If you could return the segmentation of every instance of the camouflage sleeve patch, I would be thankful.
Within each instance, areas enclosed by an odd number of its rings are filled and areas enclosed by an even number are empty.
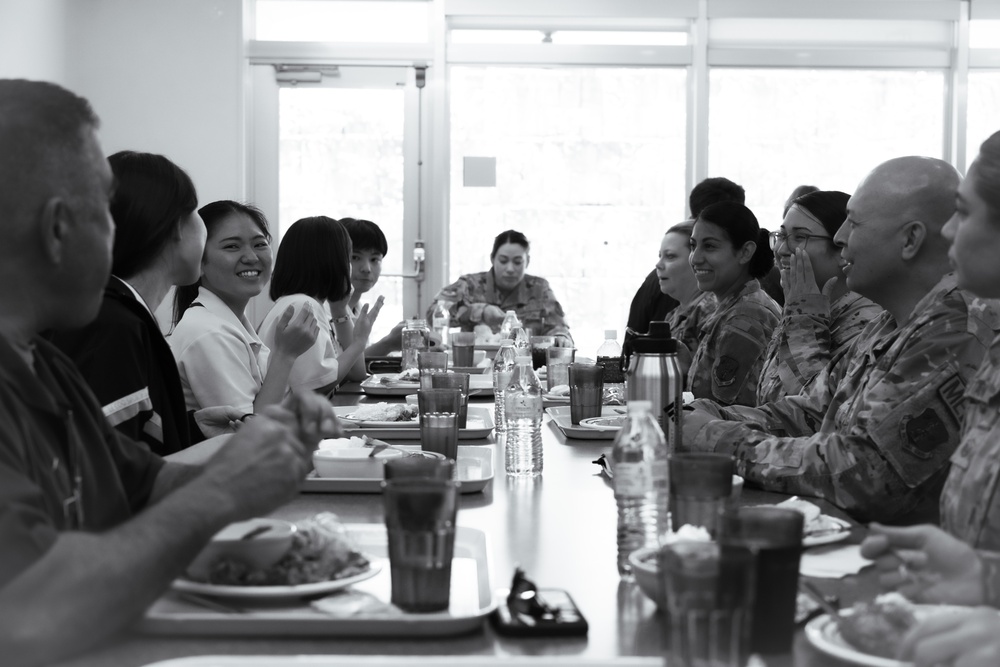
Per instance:
[[[717,360],[713,370],[716,383],[721,386],[728,386],[733,383],[740,369],[740,361],[733,357],[728,355],[724,355]]]
[[[964,401],[965,385],[960,376],[956,375],[953,378],[942,384],[938,392],[942,401],[953,417],[957,422],[961,423],[964,412]]]

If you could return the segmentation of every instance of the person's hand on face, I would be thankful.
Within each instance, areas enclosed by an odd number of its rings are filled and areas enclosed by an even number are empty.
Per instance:
[[[369,308],[369,304],[364,304],[361,308],[354,326],[354,334],[355,340],[367,340],[377,319],[384,302],[384,296],[379,296],[376,300],[375,304]]]
[[[836,276],[829,279],[822,288],[818,286],[810,257],[806,251],[801,248],[796,248],[792,253],[789,259],[790,265],[787,270],[781,270],[781,284],[787,301],[800,297],[818,294],[822,294],[830,298],[838,280]]]
[[[895,590],[915,602],[973,605],[982,603],[981,563],[974,549],[936,526],[928,525],[892,527],[871,523],[869,535],[861,545],[861,556],[874,560],[881,586],[887,590]]]
[[[495,305],[490,304],[484,307],[482,315],[482,322],[492,327],[498,326],[502,323],[505,316],[505,312]]]
[[[993,667],[1000,664],[1000,615],[995,608],[980,607],[932,616],[913,627],[903,639],[897,658],[902,661],[912,662],[918,667],[930,667],[938,665],[953,665],[957,667]]]
[[[319,329],[317,322],[310,309],[303,307],[295,314],[293,306],[289,306],[280,317],[275,330],[275,353],[285,355],[295,359],[309,349],[316,341]]]

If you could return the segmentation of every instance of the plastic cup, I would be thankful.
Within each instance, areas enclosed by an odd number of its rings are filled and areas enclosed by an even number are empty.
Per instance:
[[[424,478],[444,480],[450,480],[454,478],[455,461],[445,458],[430,457],[429,452],[427,456],[404,456],[385,462],[384,475],[386,480],[406,478]]]
[[[475,332],[457,332],[451,335],[452,357],[452,362],[453,366],[466,368],[474,366],[474,358],[475,336]]]
[[[576,348],[562,347],[553,346],[546,349],[546,361],[547,373],[546,378],[547,390],[551,391],[553,387],[561,385],[569,385],[569,365],[574,362],[575,356]]]
[[[595,364],[570,363],[568,375],[570,390],[571,424],[578,425],[582,419],[601,416],[602,412],[603,377],[603,367]]]
[[[753,558],[746,549],[724,548],[715,543],[682,541],[666,545],[658,553],[659,579],[667,610],[665,617],[669,642],[668,664],[672,667],[743,667],[749,655],[749,636],[752,619],[753,577]]]
[[[547,358],[546,353],[549,348],[554,346],[555,340],[554,336],[531,336],[529,340],[530,344],[533,369],[537,371],[541,367],[546,365]]]
[[[420,389],[428,389],[432,388],[430,377],[433,373],[446,372],[448,365],[448,355],[444,352],[420,352],[418,358],[420,378]]]
[[[705,527],[714,538],[717,534],[722,511],[731,504],[734,461],[732,455],[717,453],[676,453],[669,456],[671,525],[674,531],[687,524]]]
[[[467,420],[470,380],[470,374],[466,373],[434,373],[431,377],[431,384],[432,388],[451,388],[458,389],[461,393],[461,403],[459,407],[458,418],[458,428],[467,428]]]
[[[461,390],[453,388],[439,388],[418,391],[418,404],[420,415],[421,448],[427,451],[436,452],[452,460],[457,459],[458,445],[458,415],[461,403]]]
[[[458,483],[449,480],[433,479],[399,478],[383,482],[383,498],[388,539],[391,581],[391,602],[405,612],[420,613],[448,610],[450,601],[451,567],[454,553],[455,521],[457,511]]]
[[[751,635],[751,650],[756,653],[778,654],[791,652],[794,634],[796,603],[804,523],[804,514],[794,510],[764,506],[733,508],[724,512],[720,523],[719,542],[723,547],[738,547],[747,549],[753,554],[756,584]]]

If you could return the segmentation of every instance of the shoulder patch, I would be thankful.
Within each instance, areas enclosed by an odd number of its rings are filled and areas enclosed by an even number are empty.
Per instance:
[[[740,366],[739,361],[733,357],[724,354],[718,361],[715,366],[714,373],[716,380],[721,384],[727,384],[732,382],[735,378]]]
[[[938,393],[941,399],[957,423],[961,424],[965,405],[964,401],[965,385],[960,376],[957,374],[939,386]]]
[[[901,424],[906,440],[912,447],[911,451],[919,456],[930,457],[934,449],[948,440],[948,432],[941,418],[933,408],[926,408],[923,412],[916,416],[904,418]]]

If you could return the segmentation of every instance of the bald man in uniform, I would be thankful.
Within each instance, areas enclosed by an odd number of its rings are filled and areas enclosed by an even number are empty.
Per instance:
[[[942,160],[907,156],[880,164],[861,183],[847,204],[848,218],[834,238],[841,247],[848,288],[884,307],[885,312],[873,319],[845,354],[844,364],[837,358],[799,394],[753,408],[723,407],[707,401],[694,401],[684,419],[684,445],[687,449],[734,453],[738,471],[748,482],[772,491],[824,498],[861,520],[900,523],[937,520],[940,491],[948,472],[948,461],[958,444],[964,407],[963,393],[989,346],[998,322],[993,309],[959,288],[947,262],[948,244],[940,232],[953,213],[960,175]]]

